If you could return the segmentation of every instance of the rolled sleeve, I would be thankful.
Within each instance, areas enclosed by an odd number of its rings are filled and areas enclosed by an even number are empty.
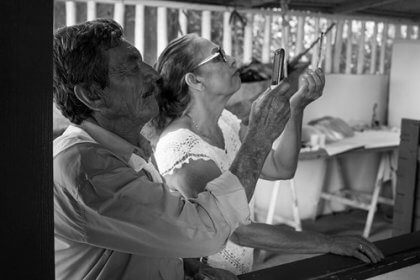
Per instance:
[[[246,196],[245,192],[238,178],[229,171],[225,171],[222,175],[215,179],[209,182],[206,187],[206,190],[212,194],[215,198],[218,206],[223,214],[225,219],[234,229],[240,225],[245,225],[250,223],[250,211],[248,202]]]

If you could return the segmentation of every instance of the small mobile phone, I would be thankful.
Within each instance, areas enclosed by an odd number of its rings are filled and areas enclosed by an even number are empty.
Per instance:
[[[280,81],[284,79],[284,66],[285,50],[282,48],[278,49],[274,52],[273,66],[271,81],[271,87],[273,87],[277,86],[280,82]]]

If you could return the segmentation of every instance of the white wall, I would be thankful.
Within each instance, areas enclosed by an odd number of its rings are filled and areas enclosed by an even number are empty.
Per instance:
[[[356,75],[334,74],[326,75],[326,82],[323,96],[308,107],[305,112],[304,117],[304,124],[310,120],[328,115],[341,118],[351,124],[362,122],[370,124],[374,104],[377,103],[378,107],[377,115],[380,121],[384,122],[386,119],[386,115],[388,87],[388,81],[389,79],[387,75]]]
[[[389,125],[400,127],[402,118],[420,119],[420,40],[399,40],[394,42],[392,55],[390,79],[390,83],[389,118]]]
[[[372,110],[374,103],[378,104],[377,116],[382,124],[386,121],[386,116],[388,92],[388,75],[357,75],[331,74],[326,76],[326,84],[323,96],[308,107],[305,112],[304,119],[304,124],[313,119],[325,116],[339,117],[350,124],[362,123],[371,124]],[[343,183],[338,174],[335,165],[331,171],[331,180],[324,185],[326,165],[326,160],[311,160],[299,161],[298,167],[295,177],[295,182],[298,200],[300,215],[303,220],[316,216],[319,197],[321,189],[332,191],[343,188]],[[345,156],[342,161],[343,170],[350,188],[368,192],[372,190],[380,157],[376,153]],[[256,202],[255,206],[257,221],[265,221],[274,182],[259,180],[255,194]],[[282,186],[279,191],[274,222],[280,217],[292,218],[291,198],[289,186],[287,182],[282,182]],[[325,203],[321,209],[323,213],[345,209],[339,204]]]

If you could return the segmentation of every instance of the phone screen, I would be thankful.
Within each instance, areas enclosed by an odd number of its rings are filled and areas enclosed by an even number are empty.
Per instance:
[[[271,86],[277,86],[282,79],[284,79],[284,63],[285,51],[283,48],[279,48],[281,49],[277,49],[274,53],[273,66],[271,81]]]

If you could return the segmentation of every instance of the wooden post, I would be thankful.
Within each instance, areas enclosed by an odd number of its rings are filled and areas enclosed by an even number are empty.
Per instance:
[[[283,15],[282,18],[282,47],[286,50],[285,53],[284,62],[285,60],[284,67],[284,76],[286,77],[288,76],[287,67],[287,63],[289,55],[288,49],[289,45],[289,30],[290,30],[288,22],[288,17],[287,15]]]
[[[352,27],[353,25],[352,20],[348,20],[347,23],[347,35],[346,54],[346,58],[345,73],[347,74],[351,74],[352,68],[352,34],[353,36]]]
[[[312,49],[312,56],[311,67],[312,69],[316,69],[317,67],[318,47],[316,46],[315,45]],[[316,40],[318,37],[320,32],[319,29],[319,18],[317,17],[315,18],[314,19],[314,35],[313,40]]]
[[[332,71],[332,31],[331,31],[326,35],[325,56],[325,73],[331,73]],[[330,26],[331,24],[331,20],[327,20],[327,26]]]
[[[97,16],[96,11],[96,2],[94,1],[88,1],[87,4],[87,19],[88,21],[96,19]]]
[[[365,35],[365,21],[362,21],[361,24],[360,36],[359,40],[358,49],[357,70],[356,74],[361,74],[363,73],[364,63],[364,53]]]
[[[183,35],[187,34],[188,30],[187,31],[188,22],[187,17],[185,13],[187,11],[180,9],[178,11],[178,17],[180,28],[180,34],[178,35]]]
[[[125,6],[123,2],[118,2],[114,4],[114,20],[119,23],[123,28],[124,26],[124,20],[125,10]]]
[[[397,40],[402,38],[401,29],[401,25],[399,24],[394,24],[395,33],[394,34],[394,39]]]
[[[231,13],[229,12],[224,12],[223,17],[223,48],[226,53],[226,54],[231,55],[232,53],[232,33],[229,20],[230,20],[230,17]]]
[[[372,38],[371,53],[370,70],[370,74],[375,74],[376,72],[376,63],[377,45],[377,37],[378,27],[378,23],[375,22],[374,24],[374,28]]]
[[[415,25],[408,25],[407,28],[407,39],[415,40],[413,39],[417,38],[414,36],[416,35],[415,30]]]
[[[211,11],[202,11],[201,26],[201,36],[206,39],[211,40]]]
[[[270,15],[266,15],[265,18],[264,33],[262,51],[262,55],[261,59],[262,63],[269,63],[270,61],[270,57],[271,37],[271,30],[272,16]]]
[[[245,27],[244,36],[244,54],[243,63],[250,63],[252,60],[253,40],[253,32],[254,14],[249,13],[246,17],[247,17],[247,23]]]
[[[384,74],[385,72],[385,56],[386,44],[388,33],[388,27],[389,27],[387,23],[383,23],[383,27],[382,34],[380,50],[380,59],[379,72],[380,74]]]
[[[301,16],[299,16],[298,19],[297,34],[296,47],[295,54],[298,54],[302,52],[304,45],[304,33],[305,17]]]
[[[134,29],[135,37],[134,35],[135,46],[140,52],[143,56],[144,54],[144,48],[145,32],[144,34],[145,26],[144,22],[145,12],[145,6],[138,3],[135,7],[135,25]]]
[[[334,52],[333,67],[333,72],[335,73],[339,73],[340,71],[341,54],[342,50],[342,43],[344,20],[339,20],[337,26],[335,40]]]
[[[157,10],[157,58],[160,54],[168,44],[167,25],[167,8],[165,7],[158,7]]]
[[[76,5],[75,1],[67,1],[65,2],[66,12],[66,26],[70,26],[76,24]]]

